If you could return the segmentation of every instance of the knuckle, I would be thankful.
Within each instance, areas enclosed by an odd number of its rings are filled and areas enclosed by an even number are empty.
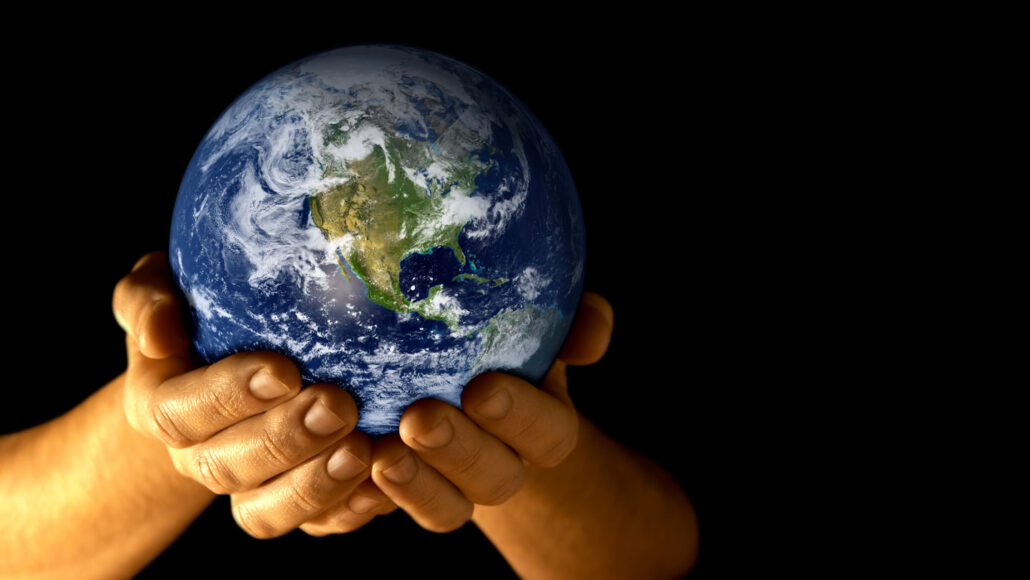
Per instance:
[[[193,454],[192,469],[193,477],[213,492],[217,494],[228,494],[240,490],[240,482],[223,461],[219,459],[213,454],[205,450],[199,450]]]
[[[246,417],[245,404],[240,392],[229,384],[222,382],[214,388],[205,391],[206,402],[209,408],[216,414],[225,419],[235,422]]]
[[[575,448],[577,444],[577,438],[574,432],[561,437],[537,457],[535,463],[543,467],[555,467],[565,460]]]
[[[532,413],[531,415],[525,416],[521,422],[515,427],[510,436],[510,439],[516,441],[523,439],[536,428],[538,421],[538,416]]]
[[[295,512],[302,514],[315,514],[323,508],[322,503],[318,498],[316,491],[296,482],[290,483],[287,499],[292,505]]]
[[[524,471],[520,468],[512,477],[500,478],[495,481],[473,500],[475,504],[486,505],[499,505],[504,503],[518,492],[522,487],[524,480]]]
[[[431,513],[440,511],[440,507],[441,499],[438,493],[428,490],[411,500],[410,508],[414,511],[421,513]]]
[[[460,458],[454,469],[454,475],[461,477],[466,476],[474,475],[478,470],[482,463],[483,452],[481,448],[477,446],[473,446]]]
[[[250,536],[256,539],[270,539],[282,534],[254,512],[246,502],[234,502],[232,508],[232,512],[234,519],[239,527]]]
[[[167,445],[171,447],[179,449],[190,446],[194,443],[190,437],[185,434],[185,430],[180,424],[180,420],[177,414],[171,411],[165,402],[152,406],[151,413],[151,432]]]
[[[259,440],[266,460],[275,466],[285,468],[292,467],[295,462],[292,455],[289,451],[289,447],[278,430],[266,428],[261,433]]]

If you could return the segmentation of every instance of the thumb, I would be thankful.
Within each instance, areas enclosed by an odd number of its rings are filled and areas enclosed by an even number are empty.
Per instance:
[[[592,292],[584,292],[574,321],[559,358],[569,365],[578,366],[593,364],[602,358],[609,346],[613,330],[614,314],[612,306],[604,297]]]
[[[116,285],[112,301],[114,315],[119,324],[143,354],[150,358],[159,359],[188,352],[188,341],[184,328],[182,311],[172,285],[170,272],[166,256],[161,252],[151,252],[138,261],[133,270]]]
[[[117,283],[112,301],[112,308],[116,319],[126,333],[126,346],[128,362],[124,395],[125,413],[131,425],[139,429],[154,393],[165,380],[190,370],[193,366],[178,301],[173,291],[166,257],[163,253],[154,252],[142,258],[128,275]]]

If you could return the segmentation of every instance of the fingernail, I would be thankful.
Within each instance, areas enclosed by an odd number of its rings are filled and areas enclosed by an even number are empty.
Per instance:
[[[344,481],[355,477],[367,468],[367,464],[346,449],[341,447],[330,458],[327,465],[327,469],[330,476],[337,480]]]
[[[476,407],[476,411],[485,418],[492,419],[501,419],[507,414],[511,406],[511,399],[506,389],[500,387],[490,397],[483,401]]]
[[[277,398],[289,392],[289,388],[283,383],[273,376],[266,370],[261,370],[253,375],[249,383],[250,390],[255,397],[265,400],[269,400]]]
[[[344,427],[346,423],[326,407],[324,403],[320,401],[316,402],[307,413],[304,420],[305,426],[313,433],[320,436],[325,436],[335,432]]]
[[[402,484],[410,482],[414,478],[416,469],[414,461],[409,453],[406,453],[401,459],[388,468],[382,471],[383,476],[390,481],[396,484]]]
[[[351,511],[356,514],[363,514],[377,508],[381,505],[382,501],[366,496],[356,494],[351,496],[348,502],[348,506]]]
[[[450,422],[445,416],[436,426],[427,432],[414,437],[415,441],[420,445],[424,447],[433,449],[441,447],[450,442],[453,436],[453,430]]]

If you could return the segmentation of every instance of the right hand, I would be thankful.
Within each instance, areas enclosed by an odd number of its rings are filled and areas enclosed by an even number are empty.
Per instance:
[[[277,537],[298,527],[313,535],[351,531],[365,524],[378,513],[387,513],[397,507],[370,481],[370,440],[365,434],[354,430],[359,416],[353,398],[341,388],[327,384],[313,385],[302,390],[300,372],[285,356],[269,352],[249,352],[232,355],[209,366],[193,368],[181,309],[172,288],[166,255],[156,252],[146,255],[116,287],[113,300],[114,315],[127,334],[128,368],[125,382],[124,405],[127,420],[133,428],[164,443],[178,472],[218,494],[230,494],[234,519],[249,534],[257,538]]]

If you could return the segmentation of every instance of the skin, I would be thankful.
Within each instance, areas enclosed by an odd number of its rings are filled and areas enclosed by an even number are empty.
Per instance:
[[[127,334],[128,370],[70,412],[44,425],[0,438],[0,497],[4,497],[4,518],[20,533],[0,535],[0,577],[39,578],[132,576],[159,554],[220,494],[230,494],[233,517],[243,530],[255,538],[274,538],[297,528],[316,536],[348,532],[400,507],[425,529],[445,533],[473,520],[523,578],[672,577],[686,574],[696,562],[698,542],[695,512],[679,485],[657,465],[604,435],[576,410],[568,394],[565,366],[595,363],[606,351],[613,325],[612,307],[598,295],[586,293],[568,341],[541,389],[508,375],[490,372],[469,382],[462,395],[462,410],[431,398],[414,403],[402,416],[399,433],[374,442],[354,428],[358,420],[355,403],[347,392],[329,384],[301,388],[300,374],[290,360],[273,353],[243,353],[194,369],[163,253],[145,255],[114,290],[114,315]]]

